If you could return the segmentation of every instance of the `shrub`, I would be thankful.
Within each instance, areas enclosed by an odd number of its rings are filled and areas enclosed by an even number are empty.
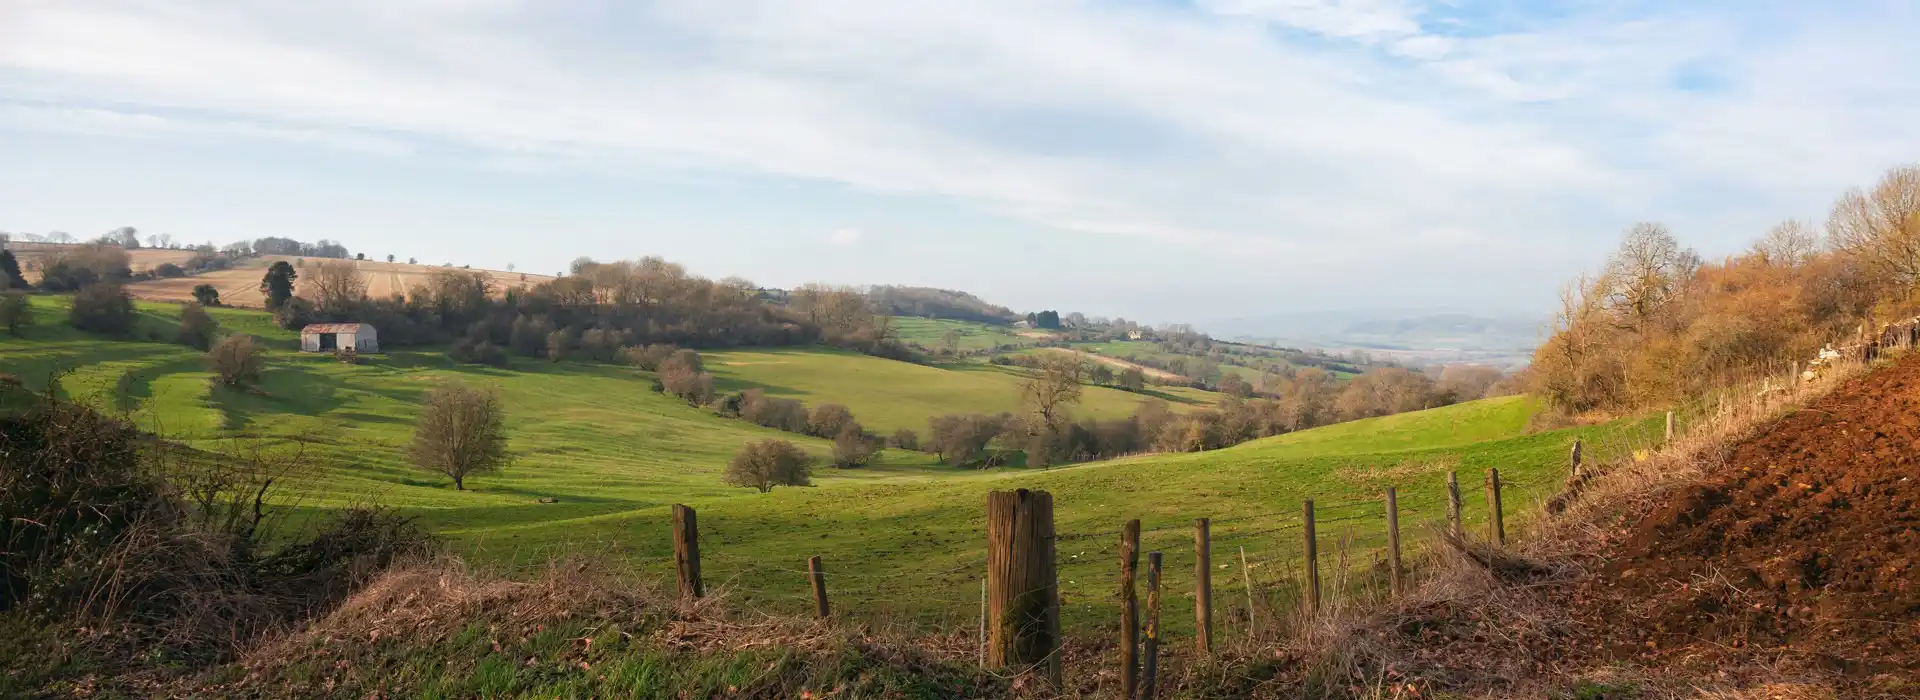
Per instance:
[[[704,372],[704,364],[702,358],[696,351],[685,349],[676,349],[669,354],[667,358],[660,362],[658,370],[662,373],[677,371],[686,371],[695,373]]]
[[[548,334],[546,341],[546,356],[550,361],[558,362],[566,358],[570,343],[569,334],[564,330],[555,330]]]
[[[204,351],[210,349],[218,328],[217,322],[198,303],[190,302],[182,306],[181,319],[176,341],[180,344]]]
[[[629,347],[622,350],[622,359],[628,364],[645,371],[658,371],[667,359],[677,353],[681,349],[671,344],[652,344],[642,347]]]
[[[917,433],[913,430],[908,428],[900,428],[888,439],[888,446],[896,449],[913,450],[919,450],[919,441]]]
[[[693,406],[706,405],[714,399],[714,380],[710,373],[692,371],[683,367],[676,367],[660,373],[660,381],[662,388],[665,392],[683,399]]]
[[[316,321],[315,311],[311,302],[301,297],[291,297],[283,301],[280,306],[273,311],[273,315],[276,325],[286,330],[298,330]]]
[[[465,364],[478,364],[504,368],[508,363],[507,353],[499,347],[486,340],[475,340],[469,337],[455,342],[449,351],[448,356],[455,361]]]
[[[192,294],[196,302],[203,306],[216,307],[222,305],[218,289],[211,284],[203,283],[193,287]]]
[[[458,383],[445,383],[429,392],[408,453],[416,466],[424,470],[446,475],[454,481],[457,490],[463,490],[466,477],[496,473],[510,461],[506,448],[503,405],[498,393]]]
[[[733,486],[754,488],[763,493],[770,492],[776,485],[811,486],[810,477],[813,458],[788,441],[776,439],[767,439],[748,444],[732,458],[723,477],[724,482]]]
[[[849,429],[859,431],[860,427],[849,409],[841,404],[820,404],[813,409],[809,415],[807,425],[807,433],[816,437],[829,438],[836,438]]]
[[[177,278],[186,276],[186,272],[183,268],[176,264],[168,262],[157,265],[150,270],[150,276],[157,278]]]
[[[33,325],[33,316],[29,300],[25,294],[17,292],[0,293],[0,323],[10,335],[19,335],[24,328]]]
[[[762,426],[790,432],[801,433],[807,429],[808,413],[804,404],[798,400],[766,396],[761,389],[755,388],[742,392],[740,411],[741,417],[748,421]]]
[[[100,283],[85,287],[74,295],[68,321],[76,328],[99,333],[124,335],[132,331],[137,323],[132,300],[121,286],[111,283]]]
[[[864,466],[879,455],[881,450],[876,439],[860,430],[858,426],[850,425],[837,435],[834,441],[832,451],[832,463],[837,468],[850,468]]]
[[[262,350],[250,334],[237,333],[228,336],[213,345],[207,356],[208,365],[220,383],[231,386],[257,383],[264,368],[264,356]]]
[[[128,253],[116,246],[108,246],[95,243],[81,246],[55,254],[41,264],[42,288],[51,291],[76,291],[99,283],[118,283],[131,277]]]

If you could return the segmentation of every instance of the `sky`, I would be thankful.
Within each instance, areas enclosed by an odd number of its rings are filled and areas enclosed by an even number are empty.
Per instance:
[[[1785,217],[1821,220],[1838,194],[1920,156],[1920,2],[1384,0],[848,1],[402,0],[167,2],[151,0],[0,0],[0,230],[92,236],[120,226],[215,244],[269,235],[338,241],[373,256],[555,273],[579,255],[605,260],[661,255],[712,279],[738,274],[761,284],[912,284],[964,289],[1018,310],[1054,308],[1158,323],[1281,313],[1425,308],[1487,313],[1544,313],[1564,279],[1596,266],[1635,221],[1661,221],[1710,258],[1735,252]]]

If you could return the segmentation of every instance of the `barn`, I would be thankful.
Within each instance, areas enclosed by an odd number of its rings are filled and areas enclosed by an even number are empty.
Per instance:
[[[379,351],[377,333],[373,325],[358,323],[310,324],[301,330],[301,351],[306,352],[332,352],[340,350],[351,350],[357,353],[371,353]]]

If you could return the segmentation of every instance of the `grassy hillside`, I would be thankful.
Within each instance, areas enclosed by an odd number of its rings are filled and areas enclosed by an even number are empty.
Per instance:
[[[67,393],[133,412],[142,423],[188,443],[214,448],[238,434],[313,438],[306,478],[286,492],[305,513],[365,500],[395,505],[446,537],[453,548],[483,566],[524,567],[570,552],[607,556],[654,575],[670,568],[668,504],[685,502],[699,508],[706,578],[750,605],[797,612],[807,604],[804,558],[821,554],[841,608],[896,619],[966,625],[975,617],[983,566],[983,504],[988,490],[1045,488],[1055,495],[1068,625],[1104,625],[1111,616],[1115,530],[1127,517],[1146,521],[1145,547],[1165,551],[1171,587],[1191,586],[1191,519],[1216,518],[1215,579],[1224,619],[1241,592],[1237,553],[1244,546],[1261,590],[1281,597],[1298,545],[1297,515],[1302,497],[1319,498],[1327,566],[1367,564],[1382,541],[1377,495],[1387,484],[1401,487],[1409,531],[1439,517],[1445,471],[1461,472],[1470,523],[1484,518],[1479,473],[1499,466],[1510,480],[1509,509],[1517,528],[1528,503],[1560,480],[1569,441],[1583,435],[1596,455],[1618,453],[1655,434],[1651,422],[1524,435],[1532,405],[1522,398],[1496,399],[1301,432],[1207,453],[1145,456],[1046,470],[962,470],[934,465],[926,455],[890,450],[880,465],[856,471],[818,470],[816,488],[780,488],[767,495],[722,486],[717,477],[729,456],[745,441],[775,434],[824,453],[824,443],[719,418],[650,390],[651,376],[621,367],[520,361],[507,370],[450,365],[437,353],[395,351],[358,366],[291,352],[292,335],[272,327],[259,312],[217,310],[227,327],[263,336],[276,345],[259,395],[213,388],[194,351],[166,343],[99,339],[62,326],[64,299],[35,298],[41,322],[24,338],[0,337],[0,369],[38,384],[55,366],[76,368],[65,382]],[[780,393],[848,403],[871,426],[920,425],[928,413],[1010,406],[1014,374],[996,367],[931,368],[818,350],[714,352],[709,365],[730,383],[762,379]],[[516,462],[501,476],[476,478],[471,492],[455,492],[443,478],[409,468],[402,455],[421,396],[434,382],[456,379],[497,387],[505,396]],[[167,337],[176,307],[142,303],[143,330]],[[1124,412],[1135,396],[1094,389],[1089,410]],[[1167,616],[1176,634],[1191,621],[1187,598],[1171,597]]]
[[[973,322],[913,317],[894,317],[893,326],[901,341],[917,343],[927,348],[936,350],[943,347],[943,336],[949,330],[957,330],[960,334],[960,348],[963,352],[995,348],[1005,345],[1025,346],[1033,344],[1035,339],[1016,334],[1012,328],[993,326]]]
[[[824,402],[845,403],[866,427],[884,433],[903,427],[925,432],[929,417],[950,413],[994,413],[1019,410],[1018,387],[1024,376],[1021,369],[977,363],[957,363],[934,366],[880,360],[856,353],[813,347],[719,351],[702,353],[719,389],[731,391],[758,386],[771,395],[800,399],[811,405]],[[1115,419],[1131,414],[1141,402],[1153,397],[1173,401],[1177,406],[1214,404],[1219,397],[1209,392],[1187,389],[1160,391],[1143,395],[1102,387],[1087,387],[1076,415]]]

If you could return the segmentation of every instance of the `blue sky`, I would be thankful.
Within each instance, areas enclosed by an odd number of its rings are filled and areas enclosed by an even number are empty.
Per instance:
[[[1660,220],[1710,257],[1736,251],[1784,217],[1822,219],[1834,196],[1920,156],[1920,10],[1912,3],[1299,0],[973,0],[953,3],[546,0],[341,0],[323,3],[0,0],[0,230],[94,235],[120,225],[214,243],[267,235],[337,239],[371,255],[552,272],[581,254],[607,260],[659,254],[714,278],[737,274],[767,285],[907,283],[964,288],[1020,309],[1055,308],[1157,321],[1194,321],[1286,311],[1437,307],[1480,312],[1544,311],[1560,281],[1595,264],[1633,221]]]

